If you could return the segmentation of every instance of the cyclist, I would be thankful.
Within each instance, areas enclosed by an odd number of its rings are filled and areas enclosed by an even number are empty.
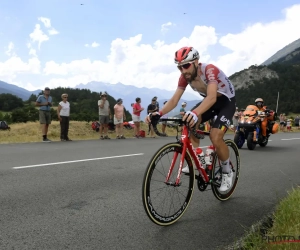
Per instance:
[[[189,127],[197,126],[201,123],[205,122],[216,117],[210,133],[210,138],[216,150],[216,152],[222,164],[222,181],[220,191],[226,191],[231,187],[233,176],[229,162],[229,150],[223,139],[225,133],[230,125],[230,121],[234,114],[236,108],[235,91],[231,82],[223,72],[219,68],[212,64],[199,63],[200,57],[198,51],[192,47],[184,47],[175,52],[175,62],[181,73],[176,91],[172,97],[160,111],[154,114],[161,116],[173,110],[177,105],[187,86],[190,85],[193,90],[198,92],[205,98],[189,111],[186,112],[182,119],[188,122]],[[191,133],[190,139],[194,150],[199,146],[199,140]],[[148,116],[146,121],[150,122],[150,116]],[[188,170],[183,169],[186,173]]]

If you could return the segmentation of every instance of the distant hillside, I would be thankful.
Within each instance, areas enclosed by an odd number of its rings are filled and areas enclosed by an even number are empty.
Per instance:
[[[31,95],[32,94],[33,94],[37,95],[42,90],[30,91],[29,91],[23,88],[21,88],[15,85],[6,83],[7,82],[0,81],[0,94],[5,93],[12,94],[22,99],[23,101],[28,100]]]
[[[277,79],[279,78],[278,73],[265,66],[260,66],[254,65],[249,67],[249,68],[236,73],[230,76],[229,78],[232,82],[236,90],[243,88],[247,88],[255,82],[259,82],[263,81],[264,78],[271,79]]]
[[[300,113],[300,104],[299,100],[300,86],[300,38],[298,40],[280,50],[276,54],[266,61],[266,65],[259,65],[261,66],[254,65],[249,68],[233,74],[230,78],[234,85],[236,90],[237,106],[240,108],[245,108],[248,104],[253,104],[256,98],[260,97],[264,99],[266,105],[273,109],[276,109],[276,104],[278,93],[279,91],[279,100],[278,113],[282,112],[287,113],[289,112]],[[269,62],[273,62],[270,65]]]
[[[289,54],[279,59],[277,62],[278,63],[289,65],[300,65],[300,47],[298,48]]]
[[[280,50],[268,59],[261,65],[268,65],[274,62],[278,62],[281,58],[287,57],[286,56],[299,48],[300,48],[300,37],[299,39],[286,46]]]
[[[93,82],[95,81],[84,84],[80,84],[75,86],[75,88],[84,89],[89,89],[92,91],[99,92],[104,90],[108,92],[112,96],[117,99],[122,98],[124,102],[124,106],[129,109],[131,107],[130,104],[135,102],[136,97],[140,97],[142,101],[143,106],[150,104],[152,97],[157,96],[160,103],[163,103],[163,101],[169,99],[173,95],[174,91],[169,91],[161,89],[155,88],[144,88],[146,87],[139,88],[135,86],[122,84],[123,83],[112,84],[100,82]],[[183,96],[183,101],[198,100],[199,96],[196,92],[192,94],[186,92]]]
[[[282,112],[287,113],[291,112],[300,113],[300,104],[299,100],[300,86],[300,65],[292,65],[281,63],[273,63],[268,66],[251,66],[248,70],[244,70],[240,75],[237,75],[231,80],[238,85],[237,79],[241,80],[242,87],[236,88],[237,107],[244,108],[250,104],[254,104],[255,99],[259,97],[264,99],[265,104],[270,108],[275,110],[278,92],[279,92],[279,100],[278,113]],[[254,72],[252,71],[262,72],[260,77],[247,82],[249,72]],[[273,77],[266,77],[265,72],[273,72]],[[259,72],[257,76],[259,76]]]
[[[126,109],[131,110],[131,103],[135,102],[136,97],[140,97],[142,101],[142,105],[145,107],[151,103],[152,97],[157,96],[159,102],[162,106],[164,101],[169,99],[173,95],[173,91],[167,91],[162,89],[154,88],[140,88],[130,85],[125,85],[121,83],[115,84],[111,84],[99,82],[91,82],[87,84],[81,84],[77,85],[74,89],[87,89],[91,91],[98,93],[104,90],[110,95],[116,99],[121,98],[123,99],[123,103]],[[32,92],[12,84],[10,84],[0,81],[0,93],[7,93],[12,94],[24,100],[28,100],[31,95],[32,94],[38,95],[41,91],[41,90],[32,91]],[[200,95],[196,92],[192,94],[187,92],[183,95],[183,99],[180,102],[184,101],[188,103],[188,106],[192,106],[196,102],[192,100],[199,100]],[[189,104],[191,100],[193,104]]]

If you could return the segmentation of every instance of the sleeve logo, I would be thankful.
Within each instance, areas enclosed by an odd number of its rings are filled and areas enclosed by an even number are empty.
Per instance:
[[[208,68],[206,72],[208,80],[211,81],[215,81],[216,80],[214,72],[214,68],[209,68],[209,70]]]

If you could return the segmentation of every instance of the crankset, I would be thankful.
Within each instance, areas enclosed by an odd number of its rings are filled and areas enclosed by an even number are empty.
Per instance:
[[[201,176],[197,175],[195,176],[197,180],[197,184],[198,188],[201,192],[205,191],[208,185],[208,183],[207,183],[203,180]]]

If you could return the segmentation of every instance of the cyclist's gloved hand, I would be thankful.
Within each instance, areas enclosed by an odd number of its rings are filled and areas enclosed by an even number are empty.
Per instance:
[[[183,117],[182,120],[187,122],[190,127],[192,127],[197,123],[198,119],[198,115],[193,111],[187,111]]]

